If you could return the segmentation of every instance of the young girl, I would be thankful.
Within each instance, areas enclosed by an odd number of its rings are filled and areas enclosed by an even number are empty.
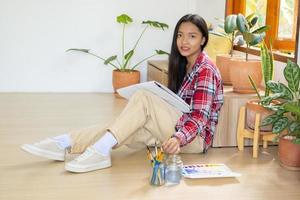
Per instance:
[[[22,149],[32,154],[50,159],[64,161],[65,148],[71,148],[71,153],[83,153],[73,160],[65,164],[65,170],[73,172],[85,172],[105,168],[111,166],[111,161],[110,152],[112,148],[117,148],[124,144],[130,147],[140,148],[153,143],[158,140],[161,142],[164,152],[171,154],[175,154],[180,152],[187,153],[195,153],[206,152],[211,145],[218,120],[218,115],[223,103],[223,88],[220,74],[215,66],[203,51],[208,41],[208,31],[206,23],[200,16],[188,14],[182,17],[178,22],[175,28],[169,60],[169,68],[168,87],[177,94],[191,106],[191,113],[183,113],[170,105],[159,97],[150,92],[145,90],[141,90],[135,93],[131,98],[123,111],[113,123],[105,128],[97,126],[92,127],[51,138],[46,139],[34,144],[26,144],[22,145]]]

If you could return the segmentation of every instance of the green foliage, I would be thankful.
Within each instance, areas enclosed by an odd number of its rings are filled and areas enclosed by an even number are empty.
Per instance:
[[[263,96],[269,96],[270,90],[268,86],[267,88],[267,82],[271,80],[273,80],[274,74],[274,65],[273,61],[274,59],[272,51],[272,47],[270,44],[270,51],[265,43],[266,42],[262,42],[260,49],[261,49],[261,59],[262,73],[264,78],[264,82],[266,90],[265,91],[265,95]]]
[[[237,29],[236,22],[237,15],[233,14],[232,15],[228,15],[225,19],[224,27],[224,31],[228,34],[233,34],[236,29]]]
[[[260,51],[261,58],[261,62],[262,72],[264,80],[265,88],[264,100],[262,100],[262,98],[259,93],[258,89],[251,76],[248,76],[250,82],[252,86],[255,90],[257,95],[260,100],[260,104],[265,105],[265,106],[269,104],[271,102],[272,98],[265,98],[270,96],[270,90],[267,83],[272,80],[273,80],[274,74],[274,65],[273,60],[272,45],[270,49],[270,51],[265,43],[266,42],[262,42],[260,46],[261,52]]]
[[[129,64],[136,51],[137,45],[139,44],[140,40],[145,32],[149,27],[155,28],[163,30],[168,29],[168,25],[167,24],[156,21],[152,21],[150,20],[144,21],[140,24],[142,24],[145,26],[143,30],[136,41],[134,47],[125,54],[125,27],[133,22],[132,18],[126,14],[123,14],[116,17],[116,21],[121,24],[122,24],[123,28],[122,33],[122,46],[121,48],[122,52],[121,59],[121,63],[118,59],[118,56],[116,55],[111,56],[107,58],[104,58],[99,56],[95,54],[90,50],[88,49],[83,49],[73,48],[66,50],[69,51],[77,51],[88,54],[92,55],[104,61],[104,64],[112,66],[115,69],[123,71],[129,71],[133,70],[143,62],[148,59],[157,55],[167,55],[168,53],[162,50],[155,50],[154,54],[151,55],[143,59],[130,67],[129,68]]]
[[[236,23],[238,31],[241,33],[246,44],[247,49],[246,52],[246,60],[248,60],[248,49],[251,47],[249,46],[254,46],[262,42],[264,37],[265,37],[265,33],[269,28],[268,26],[264,26],[258,27],[257,26],[258,17],[253,13],[245,17],[241,14],[238,14],[236,18]]]
[[[299,83],[300,79],[300,67],[295,63],[289,60],[284,70],[284,76],[287,82],[287,85],[279,82],[271,81],[271,80],[266,83],[272,93],[271,95],[262,99],[262,101],[269,102],[275,99],[280,100],[281,104],[279,105],[269,105],[265,107],[275,111],[275,114],[271,115],[264,119],[261,126],[264,126],[269,124],[273,124],[273,132],[277,134],[281,135],[283,130],[287,129],[288,135],[293,136],[293,143],[300,144],[300,91]]]
[[[251,76],[249,75],[248,74],[248,78],[251,84],[251,85],[255,91],[259,99],[261,100],[262,98],[259,92],[255,82],[253,80]]]

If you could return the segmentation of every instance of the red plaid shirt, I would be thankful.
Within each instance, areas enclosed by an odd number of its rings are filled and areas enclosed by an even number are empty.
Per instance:
[[[219,71],[206,54],[202,52],[199,55],[193,67],[191,72],[186,75],[178,92],[178,95],[190,105],[191,111],[190,113],[183,113],[183,114],[178,121],[175,128],[176,132],[173,136],[177,137],[180,141],[181,146],[187,145],[189,143],[199,134],[204,140],[204,152],[211,146],[218,119],[218,115],[222,105],[223,105],[223,87],[221,77]]]

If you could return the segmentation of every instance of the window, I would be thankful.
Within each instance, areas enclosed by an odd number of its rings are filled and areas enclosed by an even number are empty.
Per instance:
[[[242,13],[246,16],[252,13],[256,13],[259,18],[258,24],[263,25],[267,24],[271,27],[266,33],[266,43],[268,44],[271,38],[273,43],[272,45],[274,50],[277,50],[285,53],[294,54],[296,47],[296,42],[298,10],[298,0],[227,0],[226,4],[226,15]]]

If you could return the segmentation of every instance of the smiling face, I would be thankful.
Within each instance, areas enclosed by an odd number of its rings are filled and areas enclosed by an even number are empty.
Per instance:
[[[179,27],[177,37],[177,47],[181,55],[187,58],[188,62],[192,65],[201,51],[201,45],[203,45],[205,41],[205,39],[200,31],[197,26],[190,22],[183,22]]]

